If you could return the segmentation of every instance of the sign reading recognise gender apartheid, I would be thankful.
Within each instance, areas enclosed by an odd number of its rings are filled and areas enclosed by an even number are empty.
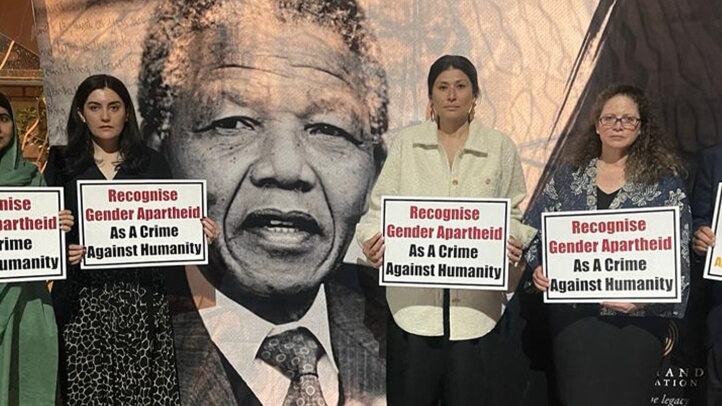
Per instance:
[[[65,234],[60,228],[59,211],[63,209],[63,188],[47,187],[34,188],[30,187],[15,188],[11,187],[0,187],[0,283],[64,279],[66,275],[66,263]]]
[[[604,301],[617,301],[665,303],[677,303],[681,301],[681,275],[679,233],[679,207],[652,208],[543,213],[542,226],[544,253],[544,271],[550,282],[549,289],[545,292],[544,299],[546,303],[596,303]]]
[[[207,247],[201,220],[206,214],[206,184],[204,180],[171,180],[155,181],[135,180],[113,181],[78,181],[78,200],[80,244],[86,246],[86,253],[80,268],[92,269],[165,266],[208,263]]]
[[[508,265],[506,245],[510,218],[510,201],[505,199],[434,198],[412,197],[382,197],[382,231],[385,241],[384,263],[380,270],[380,284],[388,286],[481,289],[488,290],[506,290],[508,282]]]
[[[722,244],[717,244],[713,247],[710,247],[707,251],[705,266],[704,277],[708,279],[722,281]],[[722,202],[722,183],[719,183],[717,189],[714,211],[712,229],[715,235],[717,241],[722,241],[722,230],[720,226],[720,206]]]

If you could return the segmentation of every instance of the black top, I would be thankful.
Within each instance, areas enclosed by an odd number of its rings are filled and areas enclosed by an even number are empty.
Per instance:
[[[597,209],[601,210],[609,208],[612,202],[619,192],[620,189],[617,190],[608,194],[598,187],[597,188]]]

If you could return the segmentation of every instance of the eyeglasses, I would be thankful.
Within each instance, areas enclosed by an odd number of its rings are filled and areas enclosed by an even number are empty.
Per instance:
[[[639,117],[631,116],[626,115],[621,117],[617,117],[612,115],[606,115],[599,118],[599,122],[602,126],[607,127],[611,127],[615,126],[617,122],[621,122],[623,128],[626,129],[632,130],[636,129],[641,120]]]

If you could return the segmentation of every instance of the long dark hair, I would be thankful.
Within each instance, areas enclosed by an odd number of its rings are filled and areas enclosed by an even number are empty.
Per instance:
[[[74,96],[69,114],[67,126],[68,143],[65,152],[66,167],[71,175],[76,175],[82,172],[94,164],[94,150],[91,133],[86,123],[81,119],[79,112],[83,112],[83,107],[89,96],[94,90],[107,88],[113,90],[122,99],[127,115],[127,120],[119,137],[119,156],[121,161],[120,165],[125,171],[135,174],[144,169],[148,162],[148,158],[135,114],[135,109],[129,93],[124,83],[115,77],[105,74],[91,75],[79,85]]]
[[[602,149],[601,139],[596,132],[596,124],[607,101],[616,96],[621,95],[628,97],[636,104],[640,115],[640,134],[630,148],[625,165],[625,178],[634,182],[645,184],[653,184],[664,174],[672,173],[681,176],[685,176],[686,170],[681,160],[675,152],[672,142],[659,125],[648,98],[642,89],[632,85],[620,84],[608,87],[597,96],[592,109],[587,130],[579,136],[573,147],[573,151],[569,160],[572,165],[578,168],[587,165],[592,159],[600,157]]]

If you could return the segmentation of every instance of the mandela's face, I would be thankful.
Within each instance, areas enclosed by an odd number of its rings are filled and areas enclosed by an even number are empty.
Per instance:
[[[196,73],[178,96],[172,110],[172,132],[164,148],[177,177],[207,179],[209,194],[209,215],[223,226],[223,235],[212,248],[211,268],[222,273],[219,289],[232,295],[250,291],[260,295],[279,293],[291,294],[316,288],[341,260],[364,208],[375,174],[370,133],[369,109],[363,102],[364,91],[358,70],[359,62],[335,33],[309,22],[282,22],[267,18],[261,21],[241,17],[225,19],[224,25],[199,33],[193,46],[198,52],[192,67]]]

